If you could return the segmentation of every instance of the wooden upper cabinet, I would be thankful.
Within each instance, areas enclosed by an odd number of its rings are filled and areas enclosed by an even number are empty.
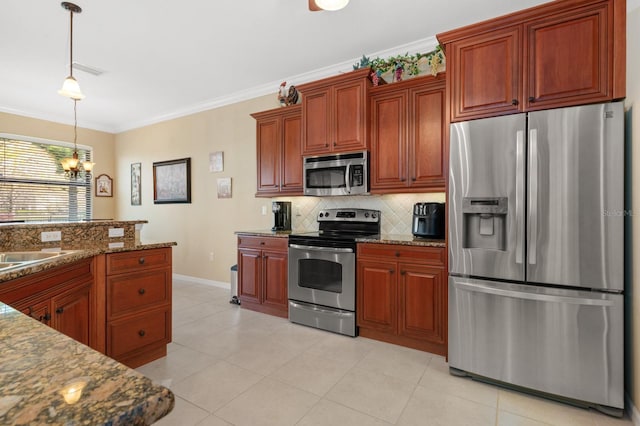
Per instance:
[[[626,33],[626,0],[558,0],[546,4],[438,35],[439,41],[445,46],[447,61],[451,122],[535,110],[610,101],[625,97],[626,61],[625,41]]]
[[[371,191],[375,193],[418,191],[445,191],[445,159],[446,121],[445,76],[441,74],[436,77],[429,76],[419,77],[401,82],[387,85],[371,90]]]
[[[521,56],[521,27],[517,26],[482,34],[451,43],[447,48],[447,65],[452,94],[452,115],[455,120],[475,118],[479,116],[495,115],[513,113],[521,111],[521,95],[520,91],[522,75]]]
[[[363,69],[302,85],[297,87],[302,96],[302,155],[321,155],[331,153],[364,150],[368,149],[367,134],[368,113],[367,102],[368,89],[371,85],[368,77],[369,69]]]
[[[301,105],[286,107],[253,114],[252,115],[256,120],[257,180],[257,192],[256,196],[301,195],[303,191],[301,145]]]
[[[527,60],[525,106],[528,110],[550,108],[567,104],[604,102],[612,99],[612,51],[609,47],[610,33],[607,29],[612,23],[609,2],[603,2],[581,11],[531,22],[525,26],[526,40],[525,52]]]

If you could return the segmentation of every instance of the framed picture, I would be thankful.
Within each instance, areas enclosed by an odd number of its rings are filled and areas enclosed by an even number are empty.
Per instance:
[[[113,197],[113,180],[109,176],[105,174],[100,174],[95,180],[95,193],[96,197]]]
[[[232,196],[231,177],[225,178],[217,178],[217,198],[231,198]]]
[[[191,203],[191,176],[190,158],[184,158],[182,159],[159,162],[153,162],[153,169],[154,204],[183,203]]]
[[[131,206],[141,206],[141,163],[131,163]]]
[[[212,172],[221,172],[224,170],[224,166],[223,153],[222,151],[218,151],[209,154],[209,171]]]

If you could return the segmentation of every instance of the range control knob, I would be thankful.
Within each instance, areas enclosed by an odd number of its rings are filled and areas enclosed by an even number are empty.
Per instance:
[[[324,217],[324,213],[321,212],[319,215],[320,218]]]
[[[377,214],[376,213],[372,213],[372,216],[370,216],[374,219],[376,219],[377,218]]]
[[[330,212],[326,212],[325,215],[325,217],[329,217],[330,216]]]
[[[368,218],[369,216],[369,212],[365,212],[364,215],[365,218]]]

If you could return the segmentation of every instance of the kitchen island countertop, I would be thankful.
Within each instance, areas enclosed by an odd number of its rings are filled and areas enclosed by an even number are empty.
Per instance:
[[[153,423],[170,412],[174,405],[174,395],[166,388],[153,384],[151,380],[131,369],[23,314],[0,302],[0,340],[2,347],[0,354],[0,424],[113,425],[144,425]],[[80,396],[78,402],[73,402],[74,383],[85,381],[86,386],[75,394]]]

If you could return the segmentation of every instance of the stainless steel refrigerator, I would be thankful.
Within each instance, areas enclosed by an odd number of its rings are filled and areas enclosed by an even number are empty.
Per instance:
[[[594,407],[614,415],[621,415],[624,406],[623,375],[623,337],[624,163],[623,104],[619,102],[542,111],[451,124],[449,202],[449,361],[452,373],[472,375]]]

